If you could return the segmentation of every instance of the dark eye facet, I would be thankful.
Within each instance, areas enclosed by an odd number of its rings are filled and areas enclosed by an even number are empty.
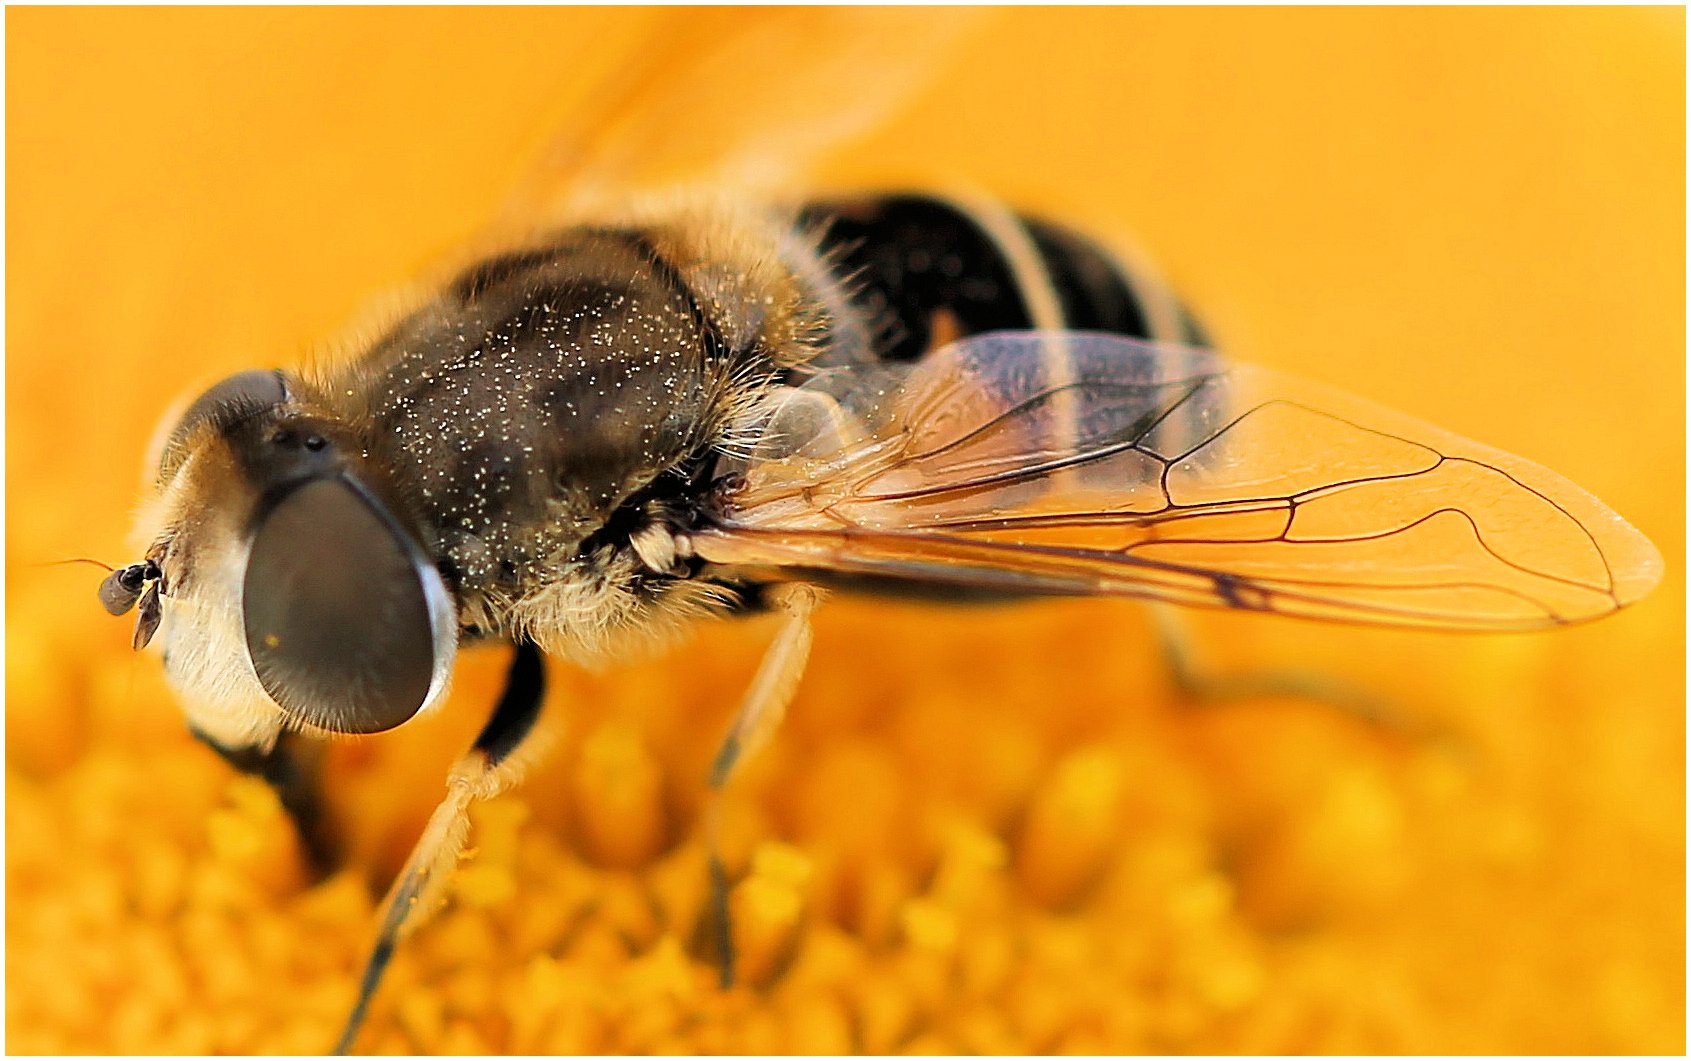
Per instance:
[[[439,576],[380,504],[345,476],[313,478],[285,495],[263,518],[254,536],[243,585],[244,626],[249,654],[263,688],[285,712],[314,727],[341,733],[375,733],[396,727],[418,712],[442,683],[451,661],[456,620]]]

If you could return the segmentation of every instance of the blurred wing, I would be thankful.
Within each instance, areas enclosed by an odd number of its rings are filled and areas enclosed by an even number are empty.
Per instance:
[[[1643,536],[1589,493],[1542,467],[1328,388],[1196,350],[1097,334],[1016,332],[961,341],[900,372],[829,376],[779,394],[737,466],[745,483],[730,496],[718,525],[695,535],[695,549],[708,561],[764,570],[773,577],[852,577],[1023,594],[1104,594],[1383,625],[1498,631],[1548,627],[1602,616],[1641,597],[1660,578],[1661,556]]]
[[[545,152],[542,163],[508,203],[503,224],[513,226],[571,217],[622,204],[629,199],[706,186],[765,196],[791,189],[817,160],[885,118],[937,68],[958,40],[981,24],[981,13],[952,9],[819,7],[701,10],[665,13],[633,56],[627,56],[572,99],[575,122]]]

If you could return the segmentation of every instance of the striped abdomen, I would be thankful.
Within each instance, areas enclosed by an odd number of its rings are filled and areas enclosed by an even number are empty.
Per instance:
[[[822,232],[820,247],[827,273],[834,284],[835,358],[911,361],[955,338],[1002,329],[1093,330],[1199,346],[1209,345],[1197,322],[1159,283],[1134,273],[1095,242],[1069,229],[1013,213],[993,203],[969,203],[917,195],[897,195],[858,200],[816,202],[804,207],[799,218],[804,229]]]

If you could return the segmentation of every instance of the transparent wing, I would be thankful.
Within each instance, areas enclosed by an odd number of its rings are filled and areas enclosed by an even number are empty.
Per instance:
[[[695,547],[707,561],[769,570],[774,577],[842,576],[1030,594],[1119,595],[1349,622],[1469,630],[1526,630],[1596,618],[1638,599],[1660,579],[1661,556],[1643,536],[1589,493],[1542,467],[1335,390],[1196,350],[1096,334],[1016,332],[981,336],[954,344],[914,366],[877,375],[827,375],[772,400],[735,465],[744,481],[726,500],[719,524],[696,535]]]
[[[983,23],[982,14],[959,9],[825,8],[700,9],[664,14],[629,55],[589,58],[609,70],[583,78],[587,88],[574,94],[569,128],[552,142],[531,177],[512,195],[500,224],[506,228],[566,220],[625,204],[632,197],[650,197],[683,190],[718,188],[753,196],[792,191],[814,163],[886,117],[931,75],[958,41]]]

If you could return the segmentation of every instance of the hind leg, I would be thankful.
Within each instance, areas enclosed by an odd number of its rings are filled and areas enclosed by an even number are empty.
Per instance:
[[[1207,669],[1197,660],[1191,638],[1181,616],[1171,606],[1153,605],[1150,610],[1162,657],[1179,695],[1197,706],[1215,706],[1243,700],[1273,697],[1288,697],[1322,704],[1395,736],[1423,739],[1439,736],[1401,704],[1380,693],[1311,671],[1275,668],[1221,674]]]

